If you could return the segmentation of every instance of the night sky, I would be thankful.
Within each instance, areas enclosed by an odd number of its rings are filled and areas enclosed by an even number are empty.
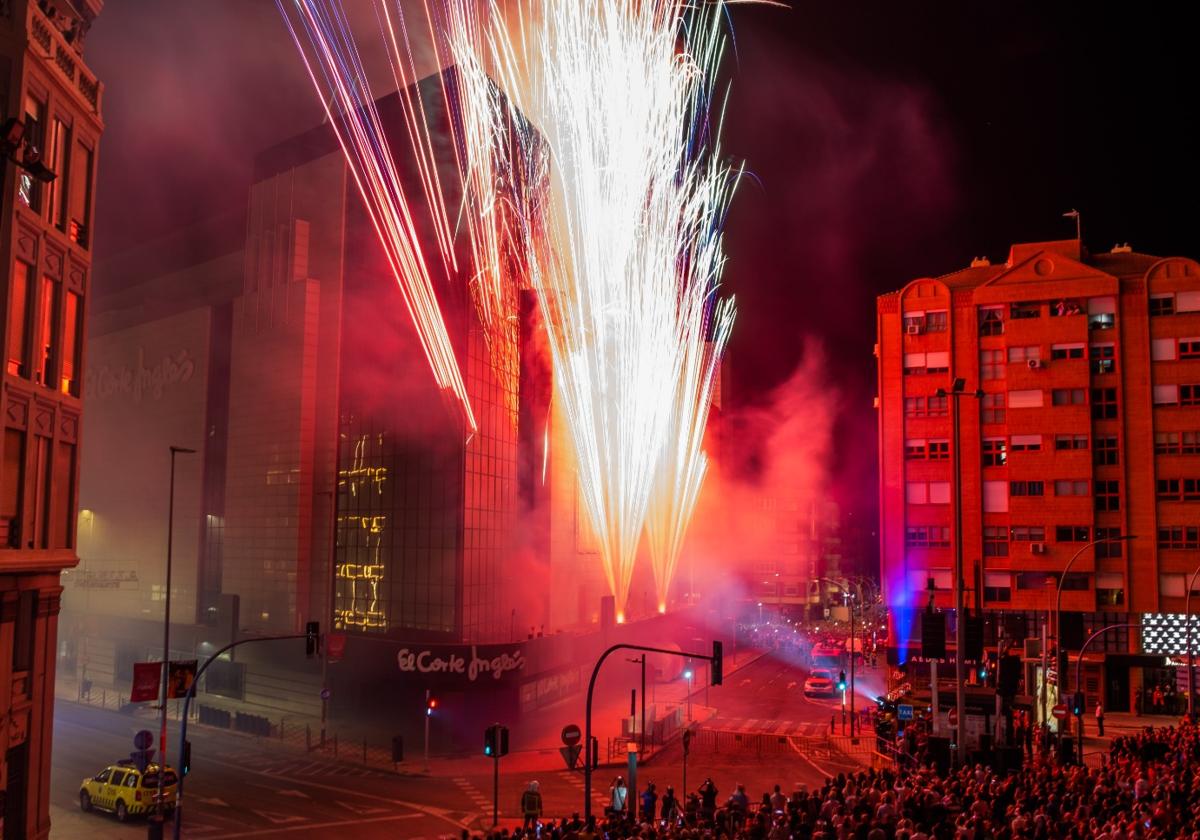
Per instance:
[[[1192,202],[1200,191],[1196,138],[1188,127],[1198,100],[1194,29],[1175,4],[1130,4],[1108,10],[1099,4],[795,2],[790,9],[739,5],[732,14],[736,44],[727,62],[731,87],[724,149],[749,168],[729,219],[727,286],[741,302],[730,356],[736,401],[761,404],[806,354],[821,354],[830,395],[840,408],[839,438],[833,454],[833,494],[865,520],[874,517],[875,500],[873,298],[914,278],[963,268],[976,254],[1002,261],[1011,242],[1071,237],[1075,228],[1060,214],[1074,207],[1082,212],[1085,244],[1097,251],[1128,241],[1139,252],[1200,257],[1200,232]],[[87,61],[106,84],[97,222],[98,292],[122,282],[103,271],[103,259],[196,219],[244,207],[254,153],[317,122],[320,112],[271,0],[206,0],[202,3],[109,0],[86,43]]]

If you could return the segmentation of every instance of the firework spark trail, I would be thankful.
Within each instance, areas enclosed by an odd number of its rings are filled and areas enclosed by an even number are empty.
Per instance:
[[[371,92],[367,75],[340,0],[275,0],[334,131],[401,292],[438,386],[454,394],[469,432],[478,429],[461,372],[444,322],[417,226],[414,207],[405,189]],[[439,249],[448,273],[454,269],[453,238],[437,173],[432,143],[420,96],[408,89],[416,81],[411,51],[404,33],[405,50],[402,54],[385,0],[375,10],[392,45],[389,54],[417,174]]]
[[[538,131],[523,135],[529,160],[544,146],[553,166],[547,198],[531,197],[521,214],[524,257],[546,319],[558,402],[568,420],[583,500],[600,546],[605,574],[621,616],[627,600],[637,547],[648,513],[654,511],[657,577],[664,592],[705,471],[701,442],[713,377],[732,319],[732,307],[712,303],[721,264],[720,229],[734,177],[716,161],[707,118],[713,72],[720,55],[717,20],[722,8],[719,2],[686,9],[675,0],[555,0],[537,7],[532,0],[504,4],[517,20],[513,37],[497,0],[489,2],[487,31],[481,36],[463,0],[452,0],[450,42],[459,68],[489,64],[510,102]],[[472,137],[487,138],[490,103],[479,99],[462,113],[479,124]],[[536,191],[544,186],[532,177],[525,186]]]

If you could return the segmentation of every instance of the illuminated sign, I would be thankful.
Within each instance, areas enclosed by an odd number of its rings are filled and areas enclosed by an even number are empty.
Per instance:
[[[401,673],[414,673],[442,677],[444,681],[458,681],[462,679],[472,682],[484,677],[500,680],[508,673],[524,669],[525,659],[520,646],[472,646],[415,649],[403,648],[397,653],[397,662]]]
[[[1186,654],[1188,637],[1185,614],[1169,613],[1147,613],[1142,615],[1142,631],[1143,651],[1148,654]],[[1194,613],[1191,617],[1191,639],[1193,649],[1200,647],[1200,616]]]

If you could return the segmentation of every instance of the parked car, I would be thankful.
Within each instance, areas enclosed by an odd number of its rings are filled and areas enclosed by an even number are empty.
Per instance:
[[[93,777],[83,780],[79,793],[80,808],[85,812],[97,809],[113,813],[119,821],[125,822],[130,816],[143,815],[153,811],[158,793],[159,775],[159,765],[151,764],[142,772],[130,760],[123,760],[107,767]],[[168,766],[165,771],[163,801],[167,814],[174,810],[177,797],[178,776],[174,770]]]
[[[835,683],[831,670],[817,668],[812,670],[805,681],[803,689],[805,696],[820,696],[831,697],[836,695]]]

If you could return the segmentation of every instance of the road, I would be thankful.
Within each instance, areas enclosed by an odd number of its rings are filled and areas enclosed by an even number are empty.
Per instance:
[[[184,801],[184,837],[203,839],[271,836],[301,840],[353,835],[358,840],[378,838],[458,838],[464,828],[477,831],[491,825],[493,765],[487,758],[435,759],[429,775],[419,772],[421,763],[397,773],[340,762],[274,741],[194,725],[188,729],[194,754]],[[144,823],[121,825],[107,814],[79,812],[77,797],[80,781],[131,750],[133,733],[142,728],[156,729],[149,720],[59,700],[56,711],[51,803],[54,840],[145,837]],[[769,654],[729,675],[725,686],[709,690],[708,702],[718,711],[702,728],[713,731],[801,736],[827,732],[829,715],[841,706],[837,701],[802,698],[804,670]],[[706,749],[699,737],[689,759],[687,787],[693,790],[709,775],[726,796],[740,782],[755,799],[778,783],[789,791],[796,782],[818,787],[826,776],[858,768],[853,761],[837,754],[810,752],[803,737],[775,738],[780,746],[768,755],[739,736],[737,748]],[[499,795],[502,824],[511,825],[522,790],[534,778],[540,782],[547,816],[567,815],[582,808],[583,775],[549,763],[544,753],[517,753],[501,761]],[[683,789],[683,756],[678,742],[639,769],[639,789],[652,779],[661,793],[669,785]],[[613,777],[625,767],[599,768],[594,779],[594,809],[601,810]],[[174,753],[178,738],[174,723],[170,728],[170,753]],[[705,700],[703,688],[692,696],[697,707]]]

